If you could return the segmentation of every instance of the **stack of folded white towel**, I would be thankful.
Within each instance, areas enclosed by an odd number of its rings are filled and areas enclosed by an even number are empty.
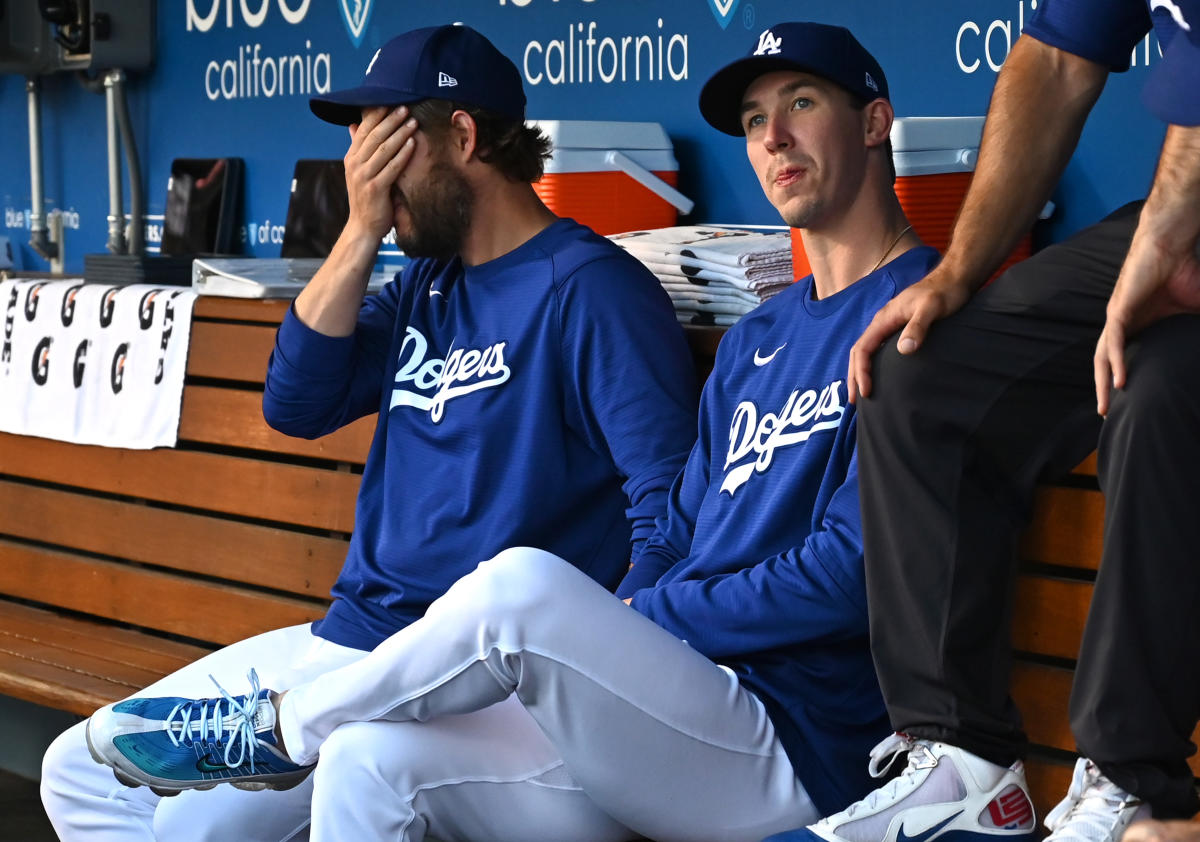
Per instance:
[[[656,275],[673,302],[678,319],[684,323],[728,326],[762,302],[793,282],[790,235],[788,231],[758,231],[721,226],[680,226],[610,235],[612,239],[640,260]]]

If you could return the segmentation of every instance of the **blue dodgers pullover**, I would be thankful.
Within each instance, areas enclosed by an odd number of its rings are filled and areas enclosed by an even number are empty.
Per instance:
[[[849,350],[877,310],[901,289],[922,278],[938,259],[931,247],[910,251],[837,294],[814,301],[811,275],[741,319],[723,339],[702,396],[698,438],[684,470],[672,487],[667,510],[618,591],[634,608],[705,655],[733,670],[742,684],[762,699],[799,778],[822,815],[834,813],[875,788],[865,762],[870,750],[890,729],[870,654],[856,470],[855,415],[845,384]]]
[[[607,587],[615,586],[628,567],[631,551],[649,536],[693,440],[697,384],[690,354],[665,292],[648,270],[618,247],[570,220],[559,220],[514,251],[480,266],[417,259],[378,295],[365,299],[353,337],[333,338],[312,331],[289,311],[280,328],[268,371],[263,406],[269,424],[287,434],[315,438],[374,411],[380,414],[357,499],[355,528],[329,613],[313,627],[315,634],[344,645],[366,650],[423,615],[428,605],[480,562],[511,546],[539,547],[564,558]]]

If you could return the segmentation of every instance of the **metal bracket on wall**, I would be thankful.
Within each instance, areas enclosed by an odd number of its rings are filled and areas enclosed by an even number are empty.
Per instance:
[[[65,270],[64,261],[65,244],[64,239],[65,231],[64,218],[61,211],[55,210],[49,213],[47,217],[49,243],[54,245],[53,253],[49,260],[51,274],[63,274]]]

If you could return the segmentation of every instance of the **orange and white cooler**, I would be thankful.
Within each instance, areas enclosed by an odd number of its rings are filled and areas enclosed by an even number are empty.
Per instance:
[[[890,132],[897,174],[895,190],[910,223],[924,242],[944,253],[949,241],[951,230],[974,170],[984,122],[984,117],[911,117],[896,119]],[[799,230],[792,229],[793,267],[797,278],[807,275],[811,270],[804,252]],[[996,274],[1031,254],[1031,236],[1027,234]]]
[[[533,186],[544,203],[558,215],[570,217],[603,235],[635,230],[675,226],[678,214],[691,212],[694,203],[677,190],[678,166],[670,139],[660,124],[646,122],[540,120],[529,122],[543,130],[553,142],[552,158],[546,162],[545,176]]]

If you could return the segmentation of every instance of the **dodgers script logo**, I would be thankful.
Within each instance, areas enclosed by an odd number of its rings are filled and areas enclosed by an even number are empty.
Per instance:
[[[373,0],[339,0],[339,4],[343,21],[355,47],[359,47],[372,11]]]
[[[709,5],[717,21],[723,29],[727,28],[730,21],[740,1],[741,0],[708,0]]]
[[[770,468],[778,449],[804,443],[816,432],[837,428],[846,409],[841,398],[842,380],[837,380],[824,387],[819,393],[816,389],[794,390],[778,413],[765,412],[760,419],[758,409],[753,401],[743,401],[735,409],[730,427],[727,457],[724,465],[725,477],[719,490],[731,496],[756,473],[764,473]]]
[[[439,424],[444,415],[446,402],[480,390],[499,386],[510,379],[511,371],[504,359],[504,351],[507,343],[503,341],[481,349],[451,349],[444,360],[436,358],[428,359],[428,340],[417,330],[409,325],[401,348],[393,393],[389,409],[399,406],[407,406],[429,411],[432,422]]]

